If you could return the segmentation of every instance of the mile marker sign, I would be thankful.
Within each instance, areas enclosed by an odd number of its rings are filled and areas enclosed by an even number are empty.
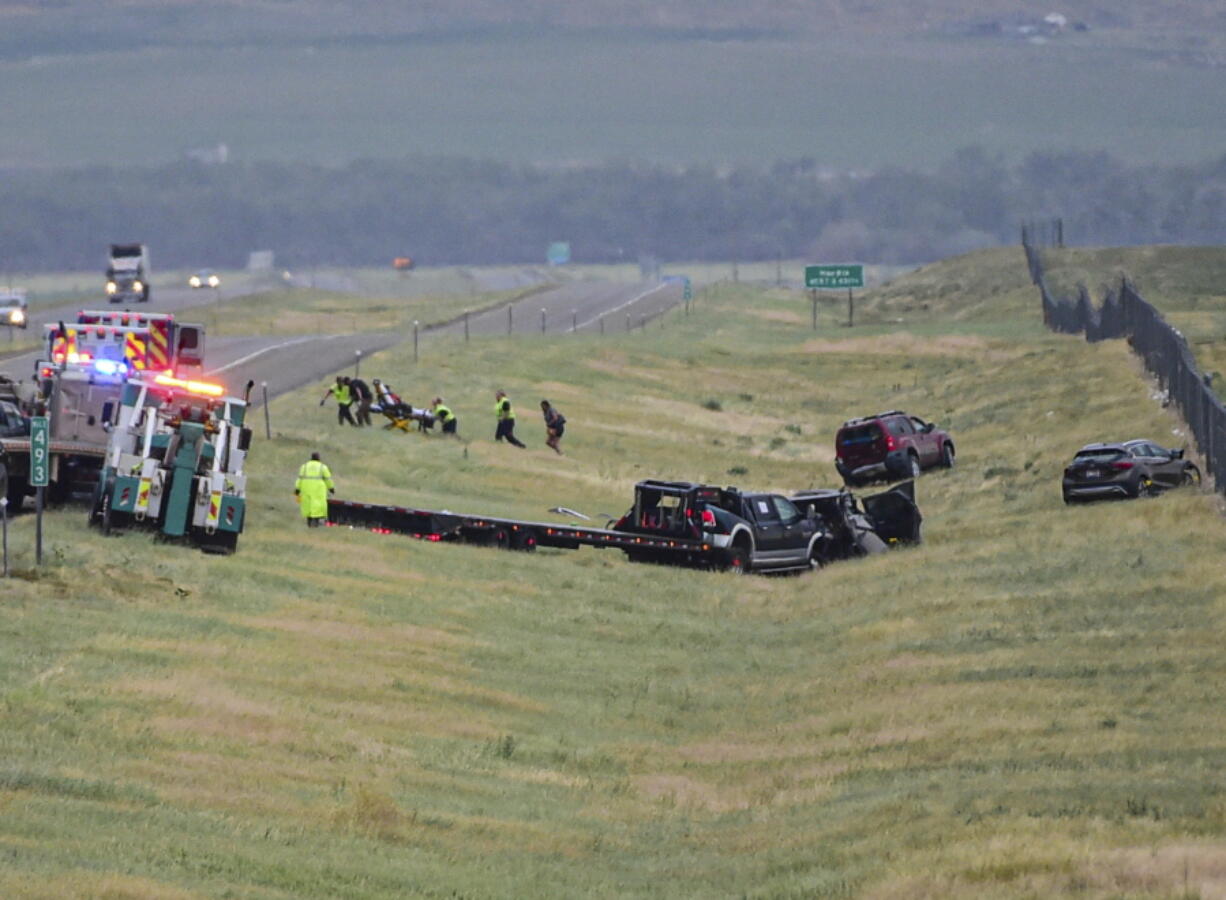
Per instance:
[[[863,265],[856,264],[852,265],[811,265],[805,267],[805,288],[810,289],[839,289],[862,288],[864,284],[864,278]]]
[[[30,485],[34,487],[47,487],[49,483],[49,469],[50,465],[49,446],[49,428],[48,418],[44,416],[31,417],[31,436]]]

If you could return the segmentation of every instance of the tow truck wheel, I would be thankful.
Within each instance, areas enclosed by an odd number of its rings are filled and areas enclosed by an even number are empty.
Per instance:
[[[101,501],[100,516],[100,520],[102,531],[105,537],[112,535],[112,524],[111,493],[109,490],[104,493]]]
[[[824,567],[826,563],[825,557],[819,544],[815,542],[810,551],[808,563],[810,571],[815,571]]]

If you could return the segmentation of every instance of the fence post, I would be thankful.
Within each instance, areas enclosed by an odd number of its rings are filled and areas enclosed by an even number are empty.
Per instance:
[[[413,357],[415,365],[418,361],[419,355],[419,321],[414,319],[413,326]]]
[[[605,321],[603,313],[599,318],[599,331],[602,336],[605,332]]]
[[[271,439],[271,430],[269,404],[268,391],[268,385],[265,380],[262,384],[262,392],[263,408],[266,431],[266,439]]]
[[[464,337],[465,343],[469,343],[469,311],[465,310],[463,315],[464,327]]]
[[[631,329],[631,314],[627,312],[626,317],[626,330],[628,333]]]
[[[541,314],[541,333],[543,336],[546,332],[546,308],[541,308],[540,312]]]
[[[577,332],[577,310],[572,309],[572,333]]]
[[[507,311],[507,333],[509,337],[512,334],[513,326],[513,307],[508,304]]]

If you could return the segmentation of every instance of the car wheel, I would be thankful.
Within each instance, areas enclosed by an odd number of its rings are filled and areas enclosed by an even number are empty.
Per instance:
[[[826,563],[826,557],[819,542],[815,542],[810,551],[808,563],[810,571],[815,571],[824,567]]]
[[[919,478],[922,473],[922,468],[918,456],[911,452],[908,456],[910,475],[911,478]]]
[[[1071,505],[1076,502],[1075,498],[1067,491],[1062,491],[1063,502],[1067,505]]]
[[[944,443],[942,451],[942,459],[941,463],[944,468],[949,469],[954,467],[955,461],[955,451],[951,443]]]
[[[728,552],[724,568],[726,572],[739,575],[746,574],[750,571],[750,564],[749,560],[750,556],[748,549],[742,544],[737,543]]]

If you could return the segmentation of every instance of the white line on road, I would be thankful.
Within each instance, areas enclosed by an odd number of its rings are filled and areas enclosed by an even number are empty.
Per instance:
[[[596,322],[604,316],[611,315],[660,290],[668,285],[662,282],[654,287],[647,290],[641,293],[630,300],[612,309],[606,311],[588,320],[577,325],[574,330],[578,330],[586,327]]]
[[[266,353],[309,341],[318,340],[321,336],[307,336],[293,339],[263,348],[246,355],[223,366],[211,370],[206,374],[212,376],[233,368]]]

